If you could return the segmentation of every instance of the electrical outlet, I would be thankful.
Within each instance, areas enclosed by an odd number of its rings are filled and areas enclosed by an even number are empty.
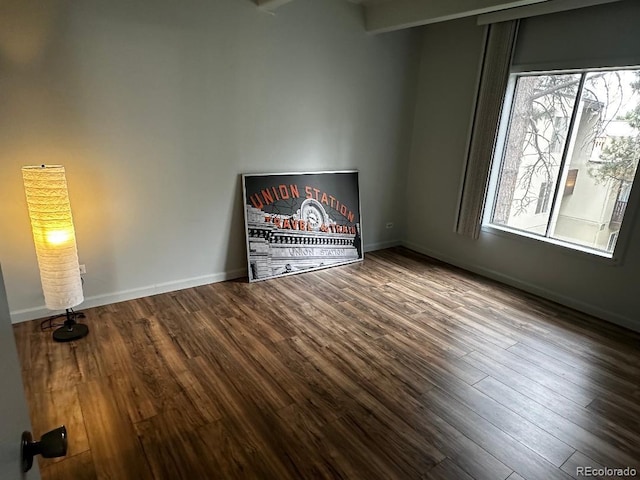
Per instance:
[[[80,274],[83,275],[87,273],[86,269],[86,265],[84,264],[80,264],[79,266]]]
[[[390,222],[386,223],[386,229],[392,229],[394,226],[393,222]]]

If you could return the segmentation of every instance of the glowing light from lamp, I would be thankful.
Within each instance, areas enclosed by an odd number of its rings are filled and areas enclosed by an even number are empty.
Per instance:
[[[58,165],[48,166],[23,166],[22,171],[27,202],[46,306],[52,310],[61,310],[71,308],[84,301],[81,281],[74,228],[68,194],[64,167]]]
[[[47,233],[47,240],[50,244],[55,245],[59,245],[65,243],[71,239],[71,232],[62,230],[57,230],[55,231],[51,231]]]

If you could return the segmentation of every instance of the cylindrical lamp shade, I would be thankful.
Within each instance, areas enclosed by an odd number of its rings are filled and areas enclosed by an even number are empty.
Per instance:
[[[84,301],[74,228],[68,195],[64,166],[42,166],[27,166],[22,168],[24,185],[44,295],[47,308],[54,310],[70,309]]]

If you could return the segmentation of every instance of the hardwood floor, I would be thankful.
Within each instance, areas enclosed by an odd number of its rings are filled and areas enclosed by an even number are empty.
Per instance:
[[[640,335],[399,248],[367,254],[365,262],[256,284],[231,281],[85,310],[91,335],[71,344],[54,343],[35,320],[14,327],[36,437],[64,422],[69,430],[69,453],[64,459],[40,460],[43,479],[296,479],[319,478],[370,479],[580,479],[578,467],[640,468]]]

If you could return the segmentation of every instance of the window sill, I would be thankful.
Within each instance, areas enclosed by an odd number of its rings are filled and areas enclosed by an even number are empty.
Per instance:
[[[617,265],[621,263],[619,255],[609,253],[564,241],[546,237],[543,237],[520,230],[489,224],[483,224],[481,228],[481,232],[511,239],[517,239],[527,243],[536,242],[549,245],[553,248],[565,253],[583,258],[600,262],[610,265]],[[619,244],[615,250],[619,250]]]

